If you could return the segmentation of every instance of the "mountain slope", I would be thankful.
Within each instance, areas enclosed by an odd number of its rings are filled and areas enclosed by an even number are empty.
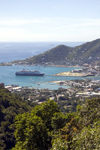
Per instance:
[[[32,62],[32,64],[36,63],[34,64],[64,64],[65,61],[66,63],[66,56],[70,55],[71,51],[72,53],[73,48],[65,46],[66,45],[60,45],[52,49],[47,51],[44,53],[30,58],[25,60],[26,63],[27,61],[30,65]]]
[[[100,60],[100,39],[98,39],[91,42],[88,42],[79,46],[73,47],[74,48],[63,45],[60,45],[45,52],[39,55],[34,56],[30,58],[26,59],[22,61],[18,61],[13,63],[29,64],[32,65],[30,64],[52,65],[74,65],[78,64],[80,65],[84,63],[92,63],[99,62]]]
[[[74,62],[75,64],[75,62],[79,64],[86,63],[92,63],[96,61],[100,61],[100,39],[98,39],[91,42],[88,42],[79,46],[75,47],[73,52],[70,57],[71,59],[71,57],[74,58],[73,64]]]

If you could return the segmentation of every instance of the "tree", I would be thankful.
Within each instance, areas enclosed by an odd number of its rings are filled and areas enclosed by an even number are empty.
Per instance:
[[[33,110],[32,113],[40,117],[41,117],[41,118],[44,122],[46,126],[49,130],[52,130],[52,125],[51,124],[52,118],[54,114],[60,112],[60,110],[57,104],[57,103],[52,100],[49,100],[45,102],[40,105],[36,106]]]
[[[16,142],[15,148],[12,149],[15,150],[20,150],[24,149],[25,150],[47,150],[48,146],[48,138],[49,138],[48,134],[47,129],[41,118],[35,115],[27,113],[28,114],[18,115],[16,118],[15,124],[16,128],[15,134]]]
[[[72,150],[99,150],[100,148],[100,121],[96,123],[95,123],[92,128],[88,126],[88,127],[83,128],[82,131],[73,138],[72,146]]]
[[[24,101],[20,98],[14,94],[13,94],[3,87],[0,87],[0,150],[8,150],[12,148],[15,144],[14,131],[13,122],[14,124],[14,119],[17,114],[23,113],[29,111],[31,109],[31,105],[30,107],[27,102]]]
[[[63,141],[62,139],[58,138],[53,141],[51,150],[68,150],[68,148],[67,141]]]
[[[15,148],[12,149],[15,150],[22,150],[20,149],[29,150],[47,150],[51,145],[51,135],[50,133],[52,130],[53,129],[51,124],[52,120],[52,118],[56,112],[59,112],[59,109],[57,105],[54,101],[48,100],[48,101],[41,104],[42,105],[35,106],[31,112],[32,113],[27,113],[20,115],[17,116],[15,122],[15,133],[16,143]]]
[[[51,124],[53,129],[56,130],[57,130],[65,126],[66,122],[66,117],[63,113],[59,112],[55,112],[57,113],[53,113],[55,114],[53,115]]]

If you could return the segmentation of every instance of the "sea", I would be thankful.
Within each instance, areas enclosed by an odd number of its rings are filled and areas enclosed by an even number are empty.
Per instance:
[[[70,88],[67,86],[62,86],[51,82],[54,81],[73,80],[78,79],[84,79],[81,77],[65,77],[53,76],[56,74],[61,72],[70,71],[78,68],[74,67],[65,67],[47,66],[30,66],[18,65],[14,65],[12,66],[0,66],[0,82],[2,82],[6,85],[17,85],[23,87],[31,87],[37,89],[50,89],[52,90],[60,88]],[[0,43],[0,62],[9,62],[15,60],[24,59],[41,53],[57,45],[62,44],[60,43],[50,43],[45,42],[47,43]],[[14,74],[18,71],[24,70],[22,69],[29,70],[38,70],[46,75],[43,76],[17,76]],[[69,45],[73,46],[76,44],[74,43],[70,43]],[[66,44],[67,46],[68,44],[68,43]],[[77,43],[76,45],[78,45]]]

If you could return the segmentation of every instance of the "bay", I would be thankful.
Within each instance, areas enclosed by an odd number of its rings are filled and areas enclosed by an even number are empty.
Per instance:
[[[79,79],[79,77],[64,77],[52,76],[57,73],[66,71],[70,71],[76,68],[71,67],[65,68],[67,67],[57,67],[45,66],[47,67],[43,66],[24,66],[16,65],[14,66],[0,66],[0,82],[6,83],[4,84],[7,85],[12,85],[25,86],[37,88],[41,88],[56,89],[60,88],[61,87],[66,88],[68,87],[58,85],[53,83],[51,83],[51,81],[66,80],[70,80]],[[15,75],[16,71],[19,71],[23,69],[30,70],[39,70],[41,72],[46,74],[43,76],[17,76]]]
[[[27,66],[16,65],[12,66],[0,66],[0,82],[2,82],[6,85],[17,85],[22,87],[27,86],[27,87],[40,88],[38,89],[44,88],[53,89],[57,89],[62,87],[63,88],[69,88],[66,86],[61,86],[54,83],[51,83],[51,81],[57,81],[70,80],[83,79],[85,78],[79,77],[64,77],[54,76],[54,74],[66,71],[70,71],[74,69],[76,69],[76,67],[63,67],[47,66]],[[43,76],[17,76],[15,75],[16,71],[20,71],[24,69],[29,70],[37,70],[43,73],[45,73],[45,75]],[[91,80],[91,78],[94,79],[100,79],[100,77],[94,77],[96,78],[90,77]]]
[[[7,85],[17,85],[23,87],[25,86],[30,87],[42,89],[43,88],[53,89],[57,89],[62,87],[63,88],[69,88],[66,86],[61,86],[50,82],[53,81],[57,81],[70,80],[83,79],[85,78],[79,77],[66,77],[54,76],[54,74],[66,71],[70,71],[74,69],[76,69],[76,67],[63,67],[47,66],[27,66],[16,65],[12,66],[0,66],[0,82],[6,83],[4,84]],[[16,71],[20,71],[24,69],[29,70],[39,70],[41,72],[46,74],[43,76],[17,76],[15,75]],[[91,78],[94,79],[99,79],[100,81],[100,77],[94,77],[96,78],[90,77],[91,80]]]

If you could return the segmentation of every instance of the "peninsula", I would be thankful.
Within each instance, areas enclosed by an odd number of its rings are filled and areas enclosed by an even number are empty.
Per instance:
[[[83,73],[79,73],[67,72],[62,72],[54,75],[57,76],[70,76],[83,77],[84,75],[84,77],[88,75],[88,74]]]

